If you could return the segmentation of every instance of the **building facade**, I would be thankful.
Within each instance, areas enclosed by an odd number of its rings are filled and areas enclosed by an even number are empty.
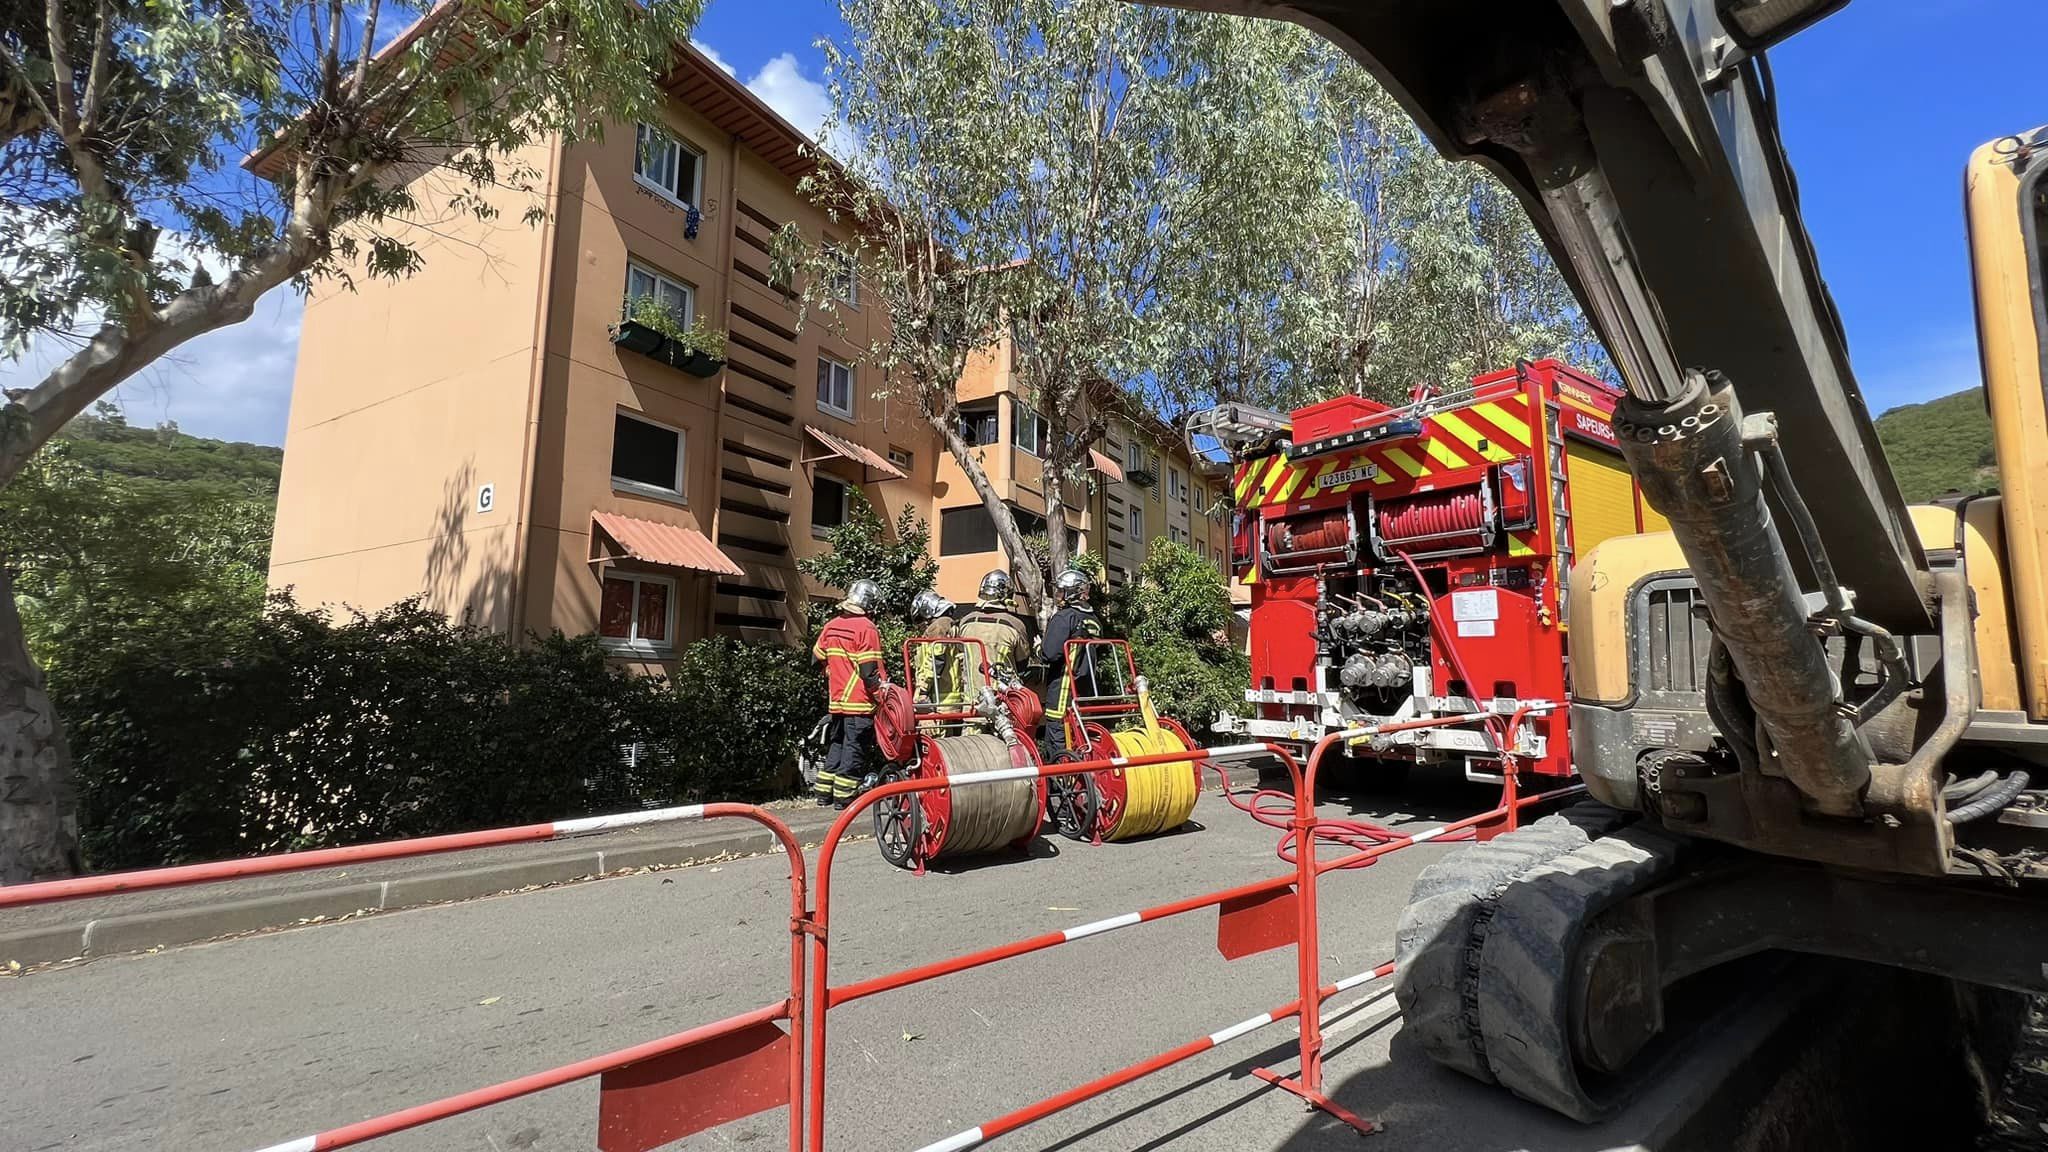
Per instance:
[[[860,492],[889,523],[907,505],[930,523],[947,596],[966,602],[984,571],[1006,565],[975,491],[914,407],[886,396],[829,324],[799,322],[792,300],[772,283],[770,245],[787,222],[830,245],[833,226],[795,190],[810,165],[803,136],[696,49],[680,47],[663,123],[623,126],[599,142],[536,144],[523,159],[544,178],[548,221],[526,226],[527,193],[496,191],[498,219],[439,223],[410,236],[424,262],[411,278],[318,289],[304,312],[269,577],[305,603],[377,608],[414,595],[456,618],[517,635],[532,631],[596,632],[626,660],[658,666],[689,641],[714,633],[787,643],[801,638],[807,601],[832,594],[797,573]],[[1160,458],[1149,487],[1102,469],[1068,522],[1082,545],[1104,551],[1113,573],[1134,574],[1143,535],[1189,540],[1220,556],[1222,526],[1192,511],[1215,484],[1194,491],[1184,452],[1153,428],[1144,461]],[[1042,521],[1043,424],[1018,400],[1003,344],[975,358],[960,391],[985,466],[1006,500]],[[642,296],[727,333],[726,361],[705,376],[618,337],[625,308]],[[851,279],[836,306],[852,340],[879,337],[886,320]],[[1137,420],[1104,461],[1139,441]]]

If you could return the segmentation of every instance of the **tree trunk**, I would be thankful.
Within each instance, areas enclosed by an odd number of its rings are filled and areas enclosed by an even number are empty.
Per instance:
[[[968,445],[960,433],[956,407],[948,405],[946,410],[927,414],[928,418],[965,474],[991,516],[999,539],[1011,561],[1013,578],[1022,584],[1025,595],[1031,599],[1036,612],[1047,602],[1046,587],[1008,504],[1003,501],[975,455],[973,446]]]
[[[1068,543],[1068,528],[1065,516],[1066,504],[1064,497],[1064,469],[1067,462],[1059,458],[1066,453],[1056,445],[1049,445],[1043,475],[1043,484],[1046,508],[1048,557],[1054,580],[1069,567],[1072,558]],[[1049,604],[1039,607],[1041,623],[1049,622],[1051,614],[1058,606]]]
[[[0,559],[0,884],[14,884],[75,874],[81,869],[76,791],[70,754],[60,720],[44,687],[43,677],[28,651],[21,621],[13,598],[11,571]]]

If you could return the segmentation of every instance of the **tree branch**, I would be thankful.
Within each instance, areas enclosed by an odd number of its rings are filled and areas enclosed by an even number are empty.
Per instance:
[[[82,135],[90,135],[97,131],[100,111],[111,80],[109,68],[113,42],[113,15],[108,0],[99,0],[96,9],[95,46],[89,69],[80,127]]]

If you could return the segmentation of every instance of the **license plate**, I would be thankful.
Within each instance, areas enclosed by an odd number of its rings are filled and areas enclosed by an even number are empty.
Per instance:
[[[1379,475],[1379,468],[1374,464],[1337,471],[1321,475],[1317,478],[1316,485],[1318,489],[1337,487],[1375,478]]]

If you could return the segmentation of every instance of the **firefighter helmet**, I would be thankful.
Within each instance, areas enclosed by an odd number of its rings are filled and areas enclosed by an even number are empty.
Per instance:
[[[949,615],[954,606],[952,602],[934,590],[927,589],[919,593],[912,603],[910,618],[917,621],[931,621]]]
[[[841,607],[863,613],[870,613],[879,608],[882,598],[880,587],[873,580],[857,579],[849,586],[845,597],[841,602]]]
[[[1079,569],[1069,568],[1059,575],[1055,584],[1058,602],[1062,605],[1081,603],[1086,597],[1092,582],[1087,574]]]
[[[978,601],[984,604],[996,602],[1007,606],[1012,596],[1011,577],[1005,570],[997,569],[989,572],[983,577],[978,590]]]

